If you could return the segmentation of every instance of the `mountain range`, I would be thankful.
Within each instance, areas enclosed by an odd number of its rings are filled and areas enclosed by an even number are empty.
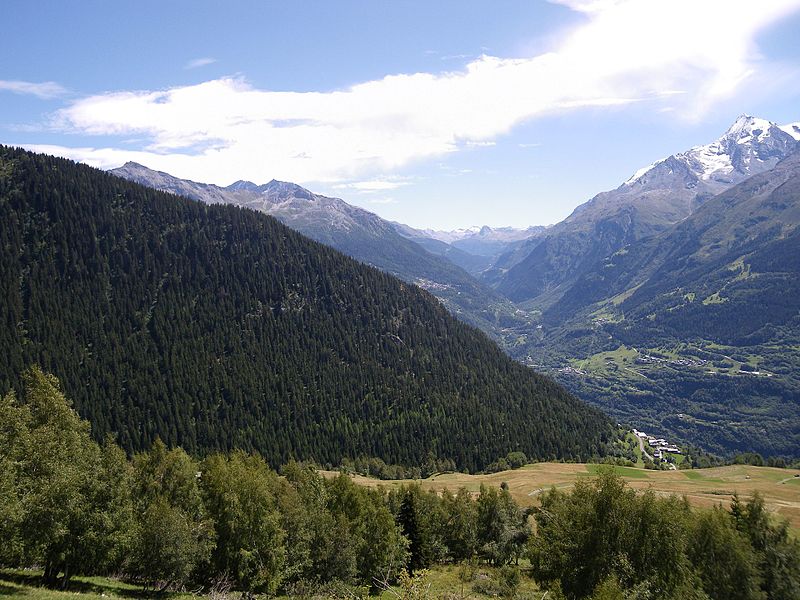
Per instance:
[[[486,226],[448,231],[442,231],[429,229],[421,230],[397,223],[393,223],[398,233],[416,242],[430,252],[444,257],[463,268],[472,275],[480,279],[484,273],[493,267],[497,260],[520,246],[525,242],[543,235],[547,228],[543,226],[533,226],[523,229],[508,227],[494,228]]]
[[[707,201],[690,216],[661,233],[635,242],[600,260],[571,286],[557,303],[544,313],[542,338],[527,348],[528,356],[547,354],[561,367],[563,381],[582,396],[599,404],[618,417],[629,419],[634,415],[655,429],[667,429],[715,451],[751,448],[768,455],[793,454],[800,444],[800,242],[800,151],[796,151],[770,170],[751,177]]]
[[[753,449],[768,455],[795,455],[800,445],[800,297],[797,293],[800,278],[796,260],[800,219],[800,151],[795,139],[775,124],[743,116],[718,141],[662,160],[638,172],[617,190],[598,195],[550,233],[551,238],[505,275],[520,276],[527,266],[552,277],[552,286],[524,304],[539,306],[543,313],[535,331],[519,331],[508,351],[529,364],[552,369],[559,380],[583,398],[598,405],[617,418],[672,435],[721,453]]]

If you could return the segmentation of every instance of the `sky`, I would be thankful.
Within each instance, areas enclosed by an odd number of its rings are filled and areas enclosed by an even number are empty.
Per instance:
[[[479,225],[524,227],[558,222],[596,193],[617,187],[639,168],[671,154],[715,140],[744,112],[783,124],[800,120],[800,0],[436,0],[326,0],[297,2],[181,0],[124,2],[120,1],[4,0],[0,32],[0,143],[61,155],[107,170],[131,160],[185,179],[226,185],[241,179],[262,183],[274,179],[297,182],[315,192],[338,197],[390,219],[421,228],[450,229]]]

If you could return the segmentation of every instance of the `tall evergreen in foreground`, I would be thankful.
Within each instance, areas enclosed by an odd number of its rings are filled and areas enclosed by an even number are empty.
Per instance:
[[[432,296],[307,239],[263,215],[229,206],[209,206],[148,189],[65,160],[0,146],[0,394],[19,386],[18,375],[32,362],[57,375],[82,416],[90,419],[96,438],[113,431],[127,452],[145,449],[158,437],[193,454],[232,449],[257,450],[274,466],[294,457],[338,464],[344,456],[377,456],[389,463],[420,465],[431,456],[455,461],[458,468],[479,469],[513,449],[533,458],[587,458],[600,452],[612,429],[608,420],[549,380],[510,360],[480,332],[454,320]]]

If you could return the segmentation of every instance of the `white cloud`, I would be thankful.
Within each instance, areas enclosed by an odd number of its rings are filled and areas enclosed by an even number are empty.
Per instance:
[[[670,0],[557,0],[562,4],[585,15],[584,21],[547,52],[530,58],[502,58],[484,55],[457,71],[392,75],[332,92],[283,92],[257,89],[241,78],[225,78],[168,90],[112,93],[83,98],[56,114],[55,128],[93,135],[136,135],[149,140],[138,152],[111,148],[61,149],[57,152],[110,168],[130,159],[192,179],[225,184],[241,178],[261,181],[271,177],[300,182],[344,182],[393,172],[410,162],[440,157],[466,147],[488,145],[520,123],[556,112],[592,107],[622,107],[634,103],[652,103],[654,111],[671,107],[683,119],[699,118],[719,102],[732,96],[744,82],[766,68],[754,42],[760,30],[800,7],[800,0]]]
[[[217,59],[208,57],[204,57],[191,60],[183,67],[186,69],[194,69],[209,65],[217,62]]]
[[[67,90],[57,83],[51,81],[45,82],[31,82],[15,80],[0,80],[0,90],[4,90],[19,94],[32,95],[42,99],[52,99],[64,95]]]
[[[373,192],[390,190],[409,185],[410,181],[394,177],[387,179],[377,179],[337,184],[333,186],[336,189],[350,189],[362,192]]]
[[[444,55],[439,58],[444,61],[455,60],[473,59],[477,56],[474,54],[453,54],[449,55]]]

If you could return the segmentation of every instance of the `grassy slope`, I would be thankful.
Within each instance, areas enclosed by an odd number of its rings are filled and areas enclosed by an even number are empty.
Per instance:
[[[141,587],[125,583],[112,578],[100,577],[75,577],[71,582],[69,591],[58,591],[38,586],[41,573],[37,571],[0,569],[0,598],[23,598],[27,600],[72,600],[79,599],[84,600],[122,598],[158,598],[162,600],[186,600],[197,597],[188,593],[179,594],[175,593],[163,593],[145,592]]]
[[[735,491],[745,499],[757,491],[763,495],[768,509],[781,518],[787,519],[795,532],[800,533],[800,476],[800,470],[734,465],[717,468],[698,470],[655,471],[617,466],[617,471],[632,488],[639,490],[651,488],[657,493],[685,495],[693,506],[708,507],[721,503],[727,507]],[[536,463],[516,470],[484,475],[469,475],[458,473],[436,475],[419,481],[423,488],[439,491],[445,489],[456,490],[462,487],[476,493],[481,485],[498,486],[503,482],[508,483],[511,494],[522,505],[533,505],[538,494],[553,487],[570,488],[578,478],[589,477],[596,474],[597,465],[565,463]],[[410,481],[382,481],[355,475],[355,481],[365,485],[399,485]]]

